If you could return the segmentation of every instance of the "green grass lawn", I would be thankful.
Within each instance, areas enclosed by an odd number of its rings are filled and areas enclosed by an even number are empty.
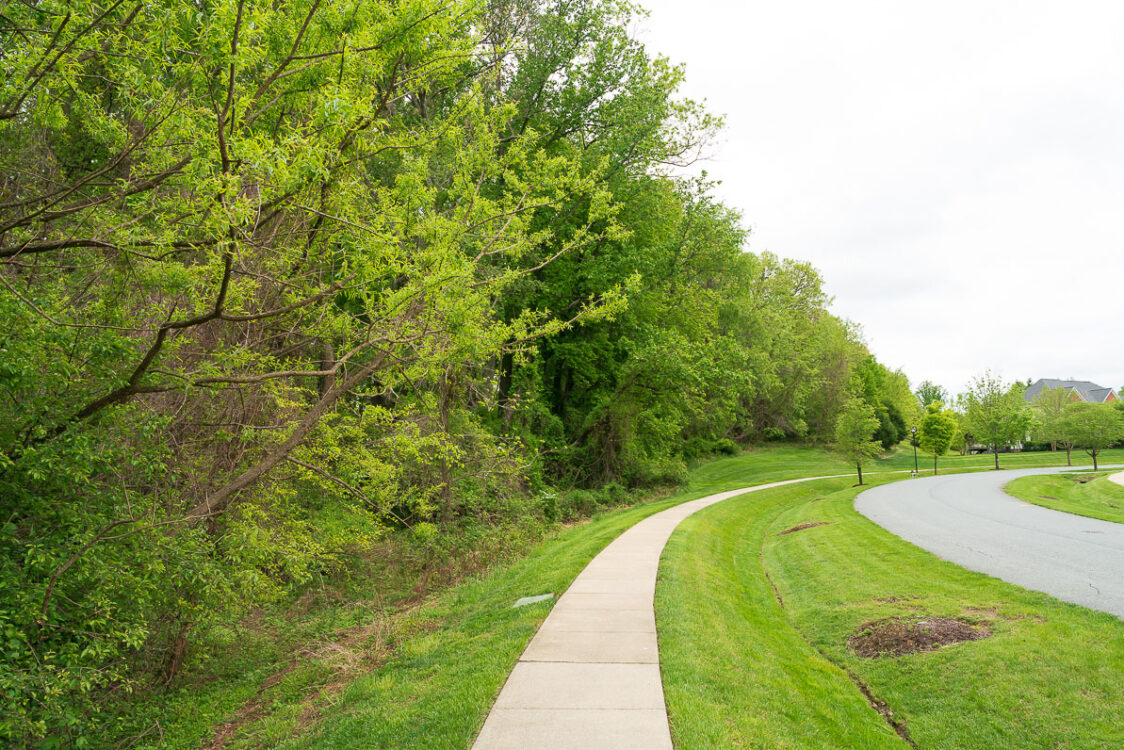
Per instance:
[[[561,594],[592,557],[621,532],[648,515],[689,500],[726,489],[818,473],[831,474],[847,470],[847,466],[830,452],[784,446],[733,459],[715,461],[697,468],[687,489],[669,498],[600,517],[538,547],[528,558],[477,582],[453,590],[426,609],[433,628],[400,644],[392,661],[353,682],[331,704],[320,707],[321,719],[310,729],[285,741],[281,740],[300,727],[294,711],[281,711],[276,719],[263,724],[245,745],[293,748],[445,748],[462,750],[470,745],[511,669],[549,610],[547,603],[511,610],[511,604],[519,597],[544,593]]]
[[[1116,748],[1124,746],[1124,621],[959,568],[900,540],[856,513],[851,504],[858,491],[849,480],[830,480],[763,491],[708,508],[683,522],[665,550],[657,593],[657,618],[666,695],[674,738],[679,748],[904,748],[909,746],[870,704],[875,699],[903,725],[918,748]],[[991,628],[992,637],[898,658],[863,659],[849,653],[846,638],[866,622],[897,616],[959,617]],[[829,523],[782,536],[781,532],[804,523]]]
[[[1024,477],[1015,480],[1005,485],[1005,490],[1011,495],[1027,502],[1056,510],[1118,523],[1124,523],[1124,487],[1106,478],[1114,471],[1096,474],[1064,474]]]
[[[587,563],[611,540],[642,518],[673,505],[719,491],[784,479],[849,472],[850,466],[826,450],[777,445],[737,458],[715,460],[694,468],[689,486],[672,497],[605,514],[566,530],[537,546],[523,559],[428,600],[412,610],[389,620],[374,606],[365,618],[361,601],[341,601],[335,610],[320,603],[309,613],[298,606],[266,613],[263,623],[230,634],[235,646],[215,671],[216,677],[149,700],[152,705],[145,713],[158,720],[164,748],[194,748],[209,743],[219,723],[232,722],[226,747],[275,747],[312,748],[361,747],[410,748],[466,748],[478,730],[508,674],[550,607],[545,604],[510,610],[511,603],[521,596],[549,592],[560,594]],[[380,581],[358,582],[345,593],[353,599],[378,599]],[[155,733],[132,744],[139,748],[161,736]],[[355,669],[339,669],[350,660],[360,662]],[[351,676],[346,685],[339,685],[341,673]]]
[[[271,612],[255,628],[231,632],[234,649],[216,672],[220,679],[188,685],[152,699],[160,731],[129,740],[131,747],[197,748],[210,742],[219,723],[234,720],[225,748],[468,748],[507,676],[549,609],[548,603],[511,610],[517,597],[565,590],[580,570],[611,540],[642,518],[679,503],[716,492],[785,479],[853,473],[850,464],[824,450],[778,445],[694,467],[688,487],[671,497],[604,514],[553,535],[522,558],[387,618],[384,608],[362,606],[378,600],[381,581],[357,581],[343,600],[306,613],[298,604]],[[805,503],[811,490],[799,485],[779,493],[753,495],[772,516],[722,522],[713,535],[691,532],[691,545],[714,553],[696,560],[685,555],[677,535],[680,558],[663,570],[669,581],[695,575],[700,588],[681,603],[688,611],[704,601],[730,607],[704,641],[717,675],[730,680],[717,689],[713,677],[692,678],[686,666],[664,668],[680,748],[738,746],[701,735],[681,735],[689,726],[731,729],[725,738],[742,735],[751,714],[761,725],[745,736],[773,738],[767,743],[745,741],[747,746],[804,747],[878,747],[899,742],[845,675],[818,655],[788,623],[792,615],[769,605],[771,592],[748,588],[755,554],[771,553],[762,524]],[[917,550],[884,534],[885,548],[850,550],[860,560],[866,555],[903,557],[901,576],[928,575],[928,568],[912,568]],[[790,692],[766,714],[745,687],[766,677],[788,683]],[[912,450],[906,447],[864,468],[864,472],[900,472],[913,467]],[[660,586],[661,643],[692,623],[691,618],[669,617],[666,586]],[[991,456],[942,458],[942,469],[989,468]],[[1027,465],[1056,457],[1050,453],[1002,456],[1005,465]],[[712,708],[693,723],[687,718],[697,707],[681,700],[693,690]],[[732,569],[723,561],[744,543],[753,548]],[[825,604],[822,617],[832,622],[841,615]],[[872,474],[874,482],[902,478],[900,474]],[[841,478],[829,485],[839,492],[854,480]],[[715,508],[747,508],[741,500]],[[785,649],[775,649],[775,639],[785,639]]]

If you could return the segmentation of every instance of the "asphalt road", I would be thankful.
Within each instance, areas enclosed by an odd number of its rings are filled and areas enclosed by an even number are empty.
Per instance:
[[[1061,473],[1058,468],[984,472],[920,478],[880,486],[857,495],[855,506],[860,513],[896,535],[954,563],[1054,597],[1124,618],[1124,525],[1064,513],[1025,503],[1006,494],[1001,487],[1016,478],[1034,474]]]

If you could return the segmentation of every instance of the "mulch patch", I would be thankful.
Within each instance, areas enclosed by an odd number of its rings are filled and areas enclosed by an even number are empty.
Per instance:
[[[831,522],[811,522],[797,525],[783,531],[778,535],[785,535],[806,529],[820,526],[831,525]]]
[[[975,626],[959,619],[911,616],[890,618],[864,623],[848,638],[847,644],[851,651],[861,657],[870,658],[891,657],[934,650],[943,646],[962,642],[979,640],[991,636],[990,629],[983,625]]]

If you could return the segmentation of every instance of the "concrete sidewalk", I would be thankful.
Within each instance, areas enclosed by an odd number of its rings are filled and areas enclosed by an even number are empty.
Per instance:
[[[1124,486],[1124,472],[1119,472],[1108,476],[1108,479],[1111,481]]]
[[[473,746],[474,750],[669,750],[672,746],[662,687],[653,603],[660,554],[674,529],[686,517],[710,505],[751,491],[822,478],[816,477],[771,483],[712,495],[662,511],[636,524],[611,543],[583,570],[553,608],[510,675]]]

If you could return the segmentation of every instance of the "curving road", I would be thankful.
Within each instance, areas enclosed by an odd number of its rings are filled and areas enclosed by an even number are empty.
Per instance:
[[[1124,618],[1124,525],[1064,513],[1025,503],[1006,494],[1001,487],[1016,478],[1034,474],[1063,473],[1057,467],[928,477],[889,484],[858,494],[854,505],[859,512],[892,533],[954,563],[1054,597]]]

